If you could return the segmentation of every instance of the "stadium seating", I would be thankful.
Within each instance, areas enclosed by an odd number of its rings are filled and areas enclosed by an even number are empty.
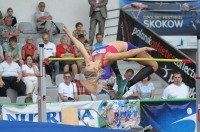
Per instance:
[[[52,89],[47,89],[46,91],[46,95],[51,97],[51,101],[54,102],[58,102],[58,89],[56,88],[50,88]]]
[[[56,88],[56,87],[52,82],[50,75],[46,74],[46,86],[47,90],[49,88]]]
[[[98,94],[95,99],[96,100],[110,100],[110,96],[107,94]]]
[[[27,34],[33,34],[37,33],[34,29],[31,23],[29,22],[20,22],[18,26],[18,31],[19,29],[20,33]]]
[[[36,44],[37,49],[38,47],[38,45],[43,43],[43,42],[42,38],[37,38],[36,41],[35,46]]]
[[[7,97],[10,97],[12,103],[15,103],[16,101],[17,96],[17,92],[14,90],[10,88],[8,88],[7,91]]]
[[[54,37],[53,43],[56,45],[60,44],[61,42],[60,41],[60,37]]]
[[[11,99],[8,97],[0,97],[0,103],[11,103]]]
[[[27,96],[18,96],[17,99],[16,103],[24,103],[25,99]],[[50,96],[46,96],[46,102],[52,102],[52,100]]]
[[[60,29],[60,34],[65,34],[63,30],[64,23],[59,22],[55,22],[56,26]]]
[[[78,95],[78,101],[91,101],[92,99],[90,95]]]
[[[18,40],[19,45],[22,47],[26,44],[25,39],[26,38],[21,38],[21,36]]]
[[[57,87],[60,83],[64,82],[63,75],[64,74],[59,74],[56,76],[56,80],[55,80]]]

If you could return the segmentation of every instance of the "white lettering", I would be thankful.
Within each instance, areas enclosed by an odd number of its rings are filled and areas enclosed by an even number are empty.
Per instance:
[[[152,42],[151,36],[148,36],[144,33],[143,32],[142,28],[141,30],[136,28],[135,26],[132,33],[132,35],[136,35],[137,36],[148,44],[150,45],[151,40]]]
[[[183,20],[144,20],[143,22],[147,27],[152,28],[182,28],[183,24]]]

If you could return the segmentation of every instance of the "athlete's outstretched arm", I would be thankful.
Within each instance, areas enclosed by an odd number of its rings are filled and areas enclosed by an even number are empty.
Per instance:
[[[77,48],[82,54],[86,63],[90,61],[90,56],[85,48],[81,42],[79,41],[73,36],[72,35],[71,33],[66,26],[64,26],[63,30],[69,37],[75,45]]]

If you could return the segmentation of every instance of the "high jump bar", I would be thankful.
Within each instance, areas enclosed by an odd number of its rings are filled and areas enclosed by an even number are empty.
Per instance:
[[[186,59],[169,59],[155,58],[125,58],[122,60],[137,61],[150,61],[165,62],[181,62],[188,63],[192,63],[192,60]],[[84,60],[84,58],[46,58],[43,60],[53,60],[51,61],[60,60]]]

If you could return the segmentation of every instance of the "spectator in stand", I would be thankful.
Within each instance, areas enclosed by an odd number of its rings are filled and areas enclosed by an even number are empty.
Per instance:
[[[124,75],[125,76],[120,77],[123,79],[121,79],[122,81],[126,80],[127,81],[126,85],[123,86],[119,88],[118,84],[122,82],[118,82],[116,81],[113,87],[114,93],[116,97],[117,93],[117,92],[121,92],[120,93],[121,96],[116,98],[122,99],[125,99],[129,96],[134,95],[135,97],[136,93],[135,94],[136,90],[136,89],[134,85],[132,86],[130,86],[130,81],[133,77],[134,75],[134,71],[131,69],[127,69]],[[122,75],[116,75],[117,77]],[[123,91],[119,91],[119,89],[121,90]]]
[[[46,33],[45,32],[42,36],[43,41],[44,45],[44,50],[43,54],[44,53],[43,57],[46,58],[53,58],[51,57],[55,58],[56,56],[56,48],[55,44],[50,42],[49,39],[49,35]],[[54,61],[46,60],[44,61],[46,65],[45,64],[46,73],[51,76],[51,77],[53,81],[54,82],[55,82],[55,78],[58,73],[59,75],[59,61]]]
[[[1,25],[5,25],[2,13],[1,12],[0,10],[0,23]]]
[[[19,36],[19,32],[18,31],[15,27],[11,26],[12,22],[12,18],[9,16],[8,15],[5,19],[5,26],[2,27],[2,39],[1,46],[2,44],[4,49],[4,46],[9,44],[9,39],[12,37],[18,37]]]
[[[103,35],[104,33],[105,22],[107,15],[107,10],[106,6],[108,2],[108,0],[88,0],[88,1],[90,5],[90,11],[89,16],[91,17],[90,20],[89,38],[89,44],[91,45],[93,44],[94,36],[96,28],[97,22],[99,26],[99,31],[97,31]]]
[[[72,82],[71,81],[71,74],[69,72],[65,72],[64,75],[64,82],[60,84],[59,85],[58,90],[59,96],[59,100],[63,102],[78,101],[78,97],[76,84]]]
[[[24,96],[26,91],[26,86],[22,80],[22,73],[20,67],[17,63],[13,61],[13,54],[11,52],[7,52],[5,55],[5,61],[0,64],[0,96],[7,96],[7,94],[6,93],[8,88],[11,88],[17,91],[18,92],[18,96]]]
[[[28,96],[25,98],[24,104],[25,103],[33,103],[33,101],[32,97]]]
[[[17,38],[15,37],[11,37],[9,40],[9,45],[5,45],[4,50],[5,53],[10,52],[14,53],[13,54],[13,55],[12,58],[13,56],[13,61],[16,62],[21,65],[24,63],[22,59],[21,48],[21,46],[17,44]]]
[[[74,49],[74,47],[70,44],[68,42],[68,37],[65,35],[63,35],[60,40],[61,44],[58,44],[56,47],[56,57],[61,58],[74,58],[76,55]],[[69,72],[69,66],[71,66],[73,74],[76,75],[78,73],[77,64],[76,66],[76,61],[72,60],[63,60],[65,61],[61,61],[64,67],[64,72]]]
[[[76,38],[78,39],[78,36],[81,34],[83,34],[85,38],[86,41],[87,39],[87,33],[83,28],[83,24],[81,22],[77,22],[79,23],[76,23],[75,27],[77,28],[73,31],[72,35]]]
[[[84,35],[85,34],[79,34],[78,36],[78,40],[82,43],[89,54],[91,54],[92,47],[87,43],[85,38]],[[80,60],[76,61],[76,63],[78,67],[78,72],[79,74],[82,70],[83,65],[84,61],[84,60]],[[83,56],[79,50],[78,51],[77,47],[73,47],[75,48],[75,52],[77,57],[83,57]]]
[[[149,77],[151,76],[147,77],[141,81],[136,84],[137,92],[138,92],[138,96],[140,100],[145,99],[154,99],[155,89],[153,84],[150,80],[151,78]]]
[[[12,22],[11,26],[16,27],[17,25],[17,20],[15,16],[13,16],[13,9],[12,8],[8,8],[7,11],[7,15],[4,19],[5,22],[5,18],[9,16],[10,17],[12,18]]]
[[[45,10],[45,4],[44,2],[40,2],[38,6],[39,10],[39,11],[34,14],[36,22],[36,26],[38,30],[38,32],[43,33],[48,33],[49,35],[50,40],[52,43],[53,39],[53,34],[57,34],[53,32],[55,32],[56,29],[56,31],[60,29],[56,28],[57,29],[53,28],[57,26],[55,24],[52,20],[52,17],[50,13],[48,12],[43,11]],[[59,30],[58,32],[60,32]]]
[[[1,11],[0,12],[0,46],[2,42],[2,35],[3,25],[5,25]]]
[[[25,60],[27,56],[31,56],[33,60],[33,63],[38,62],[37,57],[37,48],[33,43],[33,38],[31,36],[27,36],[25,42],[26,40],[26,44],[22,47],[22,56],[23,60]]]
[[[23,75],[22,79],[26,85],[26,95],[31,96],[35,88],[36,90],[38,86],[37,83],[38,83],[37,80],[37,76],[41,75],[39,73],[38,67],[33,63],[33,60],[31,56],[26,56],[26,64],[22,65],[22,75]]]
[[[3,50],[2,46],[0,44],[0,63],[4,61],[4,57]]]
[[[188,85],[187,87],[183,81],[182,83],[182,75],[179,71],[175,71],[177,72],[174,72],[173,77],[173,81],[175,81],[164,89],[166,90],[164,90],[162,98],[165,99],[181,98],[189,98],[189,90]]]
[[[93,49],[95,49],[102,46],[103,42],[103,35],[101,33],[97,33],[96,36],[96,40],[97,42],[93,44]]]

